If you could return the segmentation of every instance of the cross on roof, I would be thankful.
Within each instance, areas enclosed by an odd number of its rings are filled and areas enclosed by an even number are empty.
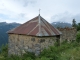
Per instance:
[[[42,9],[39,9],[39,13],[40,15],[40,10]]]

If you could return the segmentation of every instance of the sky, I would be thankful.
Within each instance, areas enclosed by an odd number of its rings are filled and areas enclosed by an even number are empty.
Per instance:
[[[40,11],[40,15],[50,23],[55,22],[65,22],[72,23],[72,20],[75,19],[78,24],[80,21],[80,0],[0,0],[0,22],[5,22],[12,23],[10,22],[24,23],[35,17],[39,15],[39,9],[42,9]]]

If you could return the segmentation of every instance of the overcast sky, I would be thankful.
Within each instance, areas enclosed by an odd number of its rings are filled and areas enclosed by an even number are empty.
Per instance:
[[[50,21],[50,23],[59,21],[62,22],[66,22],[71,23],[73,18],[75,18],[77,22],[80,22],[80,0],[0,0],[0,22],[9,22],[7,23],[14,22],[22,23],[26,22],[31,19],[35,17],[39,14],[39,9],[41,9],[40,14],[43,18],[45,18],[49,23]]]

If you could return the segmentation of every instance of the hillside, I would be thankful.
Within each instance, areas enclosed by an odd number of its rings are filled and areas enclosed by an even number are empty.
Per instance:
[[[9,31],[11,29],[16,27],[20,25],[19,23],[12,23],[0,22],[0,47],[2,44],[6,44],[8,41],[8,36],[7,31]]]

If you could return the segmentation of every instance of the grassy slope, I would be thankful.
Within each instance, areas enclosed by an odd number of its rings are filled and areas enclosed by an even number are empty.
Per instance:
[[[68,49],[62,53],[61,52],[60,60],[80,60],[80,47],[74,47],[76,48]]]

